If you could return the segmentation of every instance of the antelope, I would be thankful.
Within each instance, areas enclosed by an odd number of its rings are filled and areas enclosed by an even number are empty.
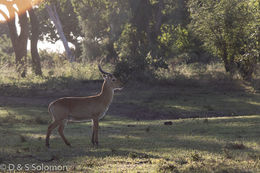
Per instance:
[[[50,103],[48,109],[49,113],[52,117],[53,121],[48,127],[46,138],[46,147],[50,148],[49,147],[49,140],[51,133],[55,128],[59,126],[58,130],[59,134],[63,140],[66,145],[71,146],[71,145],[65,137],[63,132],[64,128],[68,121],[73,121],[78,122],[83,121],[92,120],[92,137],[91,141],[94,146],[98,144],[98,134],[99,120],[104,117],[112,101],[115,90],[121,90],[123,85],[121,81],[112,74],[104,71],[99,64],[98,66],[99,70],[102,74],[104,81],[101,90],[99,94],[93,96],[81,97],[66,97],[60,98]]]

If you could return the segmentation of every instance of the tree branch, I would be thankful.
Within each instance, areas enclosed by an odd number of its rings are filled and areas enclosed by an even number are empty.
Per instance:
[[[7,6],[13,5],[14,4],[13,1],[1,0],[0,0],[0,4]]]
[[[0,8],[0,14],[4,17],[7,22],[9,18],[8,17],[6,14],[7,13],[4,13]]]

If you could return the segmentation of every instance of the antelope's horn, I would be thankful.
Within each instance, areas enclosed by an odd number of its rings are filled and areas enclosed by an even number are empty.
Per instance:
[[[111,73],[105,72],[101,67],[99,63],[98,67],[100,72],[106,75],[113,75]]]

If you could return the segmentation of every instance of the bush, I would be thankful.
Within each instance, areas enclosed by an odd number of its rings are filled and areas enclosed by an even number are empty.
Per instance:
[[[258,62],[256,61],[259,57],[259,22],[260,18],[259,14],[259,3],[239,0],[231,0],[209,1],[194,0],[187,3],[190,10],[191,18],[190,27],[197,37],[203,40],[204,46],[210,53],[214,54],[224,62],[225,70],[233,76],[236,74],[237,70],[245,80],[250,80],[255,69],[254,65]]]
[[[0,46],[1,44],[0,51],[0,66],[2,66],[6,65],[11,66],[13,64],[15,64],[15,57],[11,42],[11,40],[6,36],[8,35],[3,34],[2,36],[1,34],[0,41]]]
[[[165,58],[161,56],[159,49],[156,45],[150,45],[147,39],[147,35],[143,32],[138,31],[136,27],[130,24],[126,24],[122,33],[119,39],[115,44],[115,49],[118,55],[117,64],[115,69],[116,73],[121,74],[125,76],[137,79],[136,80],[154,77],[154,71],[160,68],[168,68]]]

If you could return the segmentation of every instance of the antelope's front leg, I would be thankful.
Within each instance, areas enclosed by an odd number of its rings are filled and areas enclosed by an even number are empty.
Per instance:
[[[92,123],[93,121],[92,130],[92,143],[93,145],[97,145],[98,147],[98,128],[99,124],[98,119],[93,119]]]

